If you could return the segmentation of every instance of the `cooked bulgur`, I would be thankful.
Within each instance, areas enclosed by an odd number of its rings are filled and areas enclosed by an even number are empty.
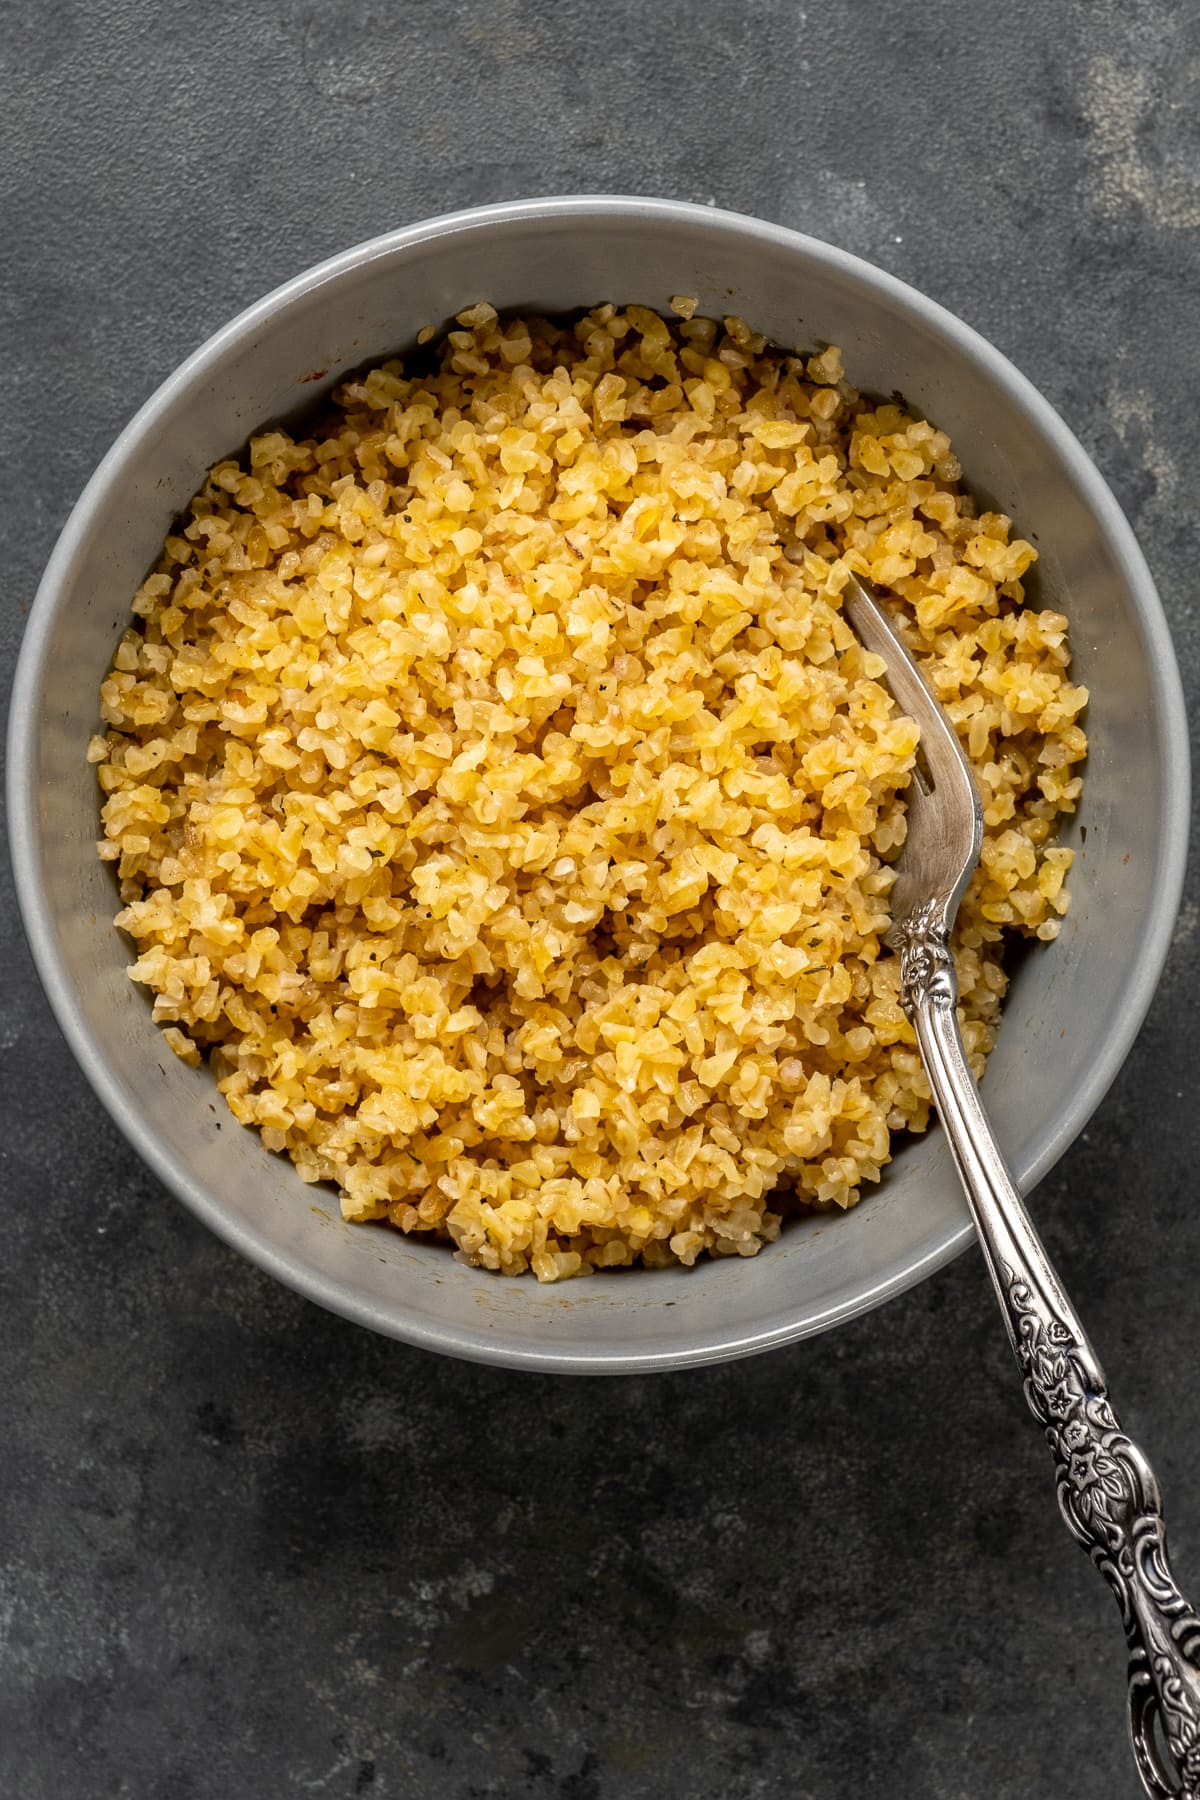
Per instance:
[[[964,1036],[976,1074],[990,1049],[1005,988],[1004,933],[1056,935],[1070,855],[1052,833],[1080,790],[1085,692],[1068,680],[1067,620],[1023,605],[1022,578],[1036,555],[998,513],[976,513],[947,436],[896,404],[874,405],[847,385],[836,348],[802,359],[772,350],[743,324],[601,306],[574,324],[499,318],[483,303],[463,314],[422,371],[392,362],[344,385],[310,436],[270,429],[212,471],[143,587],[101,693],[107,732],[91,743],[104,795],[102,856],[118,862],[125,929],[171,1049],[193,1063],[207,1052],[230,1109],[312,1182],[335,1182],[347,1217],[447,1236],[469,1262],[549,1280],[603,1266],[756,1252],[791,1206],[850,1206],[888,1160],[893,1134],[926,1128],[930,1095],[882,940],[917,736],[839,612],[848,568],[881,588],[967,747],[985,803],[985,847],[956,928]]]

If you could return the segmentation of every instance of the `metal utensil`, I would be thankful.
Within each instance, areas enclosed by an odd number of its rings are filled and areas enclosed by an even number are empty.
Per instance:
[[[940,1120],[962,1181],[1022,1376],[1027,1400],[1055,1455],[1059,1504],[1068,1527],[1115,1591],[1129,1647],[1128,1701],[1131,1742],[1142,1784],[1153,1800],[1200,1800],[1200,1619],[1178,1589],[1169,1568],[1159,1486],[1144,1453],[1123,1431],[1112,1407],[1101,1366],[1043,1247],[1005,1164],[970,1074],[956,1017],[957,977],[948,934],[982,848],[982,812],[969,765],[952,726],[887,617],[863,583],[853,576],[842,597],[844,614],[864,645],[884,659],[895,702],[920,726],[921,751],[908,798],[908,836],[898,861],[889,942],[900,954],[902,1005],[915,1030]]]

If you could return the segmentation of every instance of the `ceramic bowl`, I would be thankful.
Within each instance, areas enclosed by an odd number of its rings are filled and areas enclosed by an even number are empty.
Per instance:
[[[904,1144],[879,1186],[850,1214],[810,1218],[751,1261],[708,1261],[690,1270],[615,1272],[553,1287],[460,1266],[445,1248],[381,1227],[343,1224],[333,1194],[311,1188],[229,1115],[208,1074],[177,1061],[152,1023],[146,994],[126,978],[130,949],[111,923],[117,903],[111,868],[97,860],[98,798],[85,747],[98,722],[98,686],[165,532],[217,458],[237,451],[258,426],[291,415],[354,366],[410,347],[418,331],[477,301],[560,313],[608,299],[667,310],[671,295],[697,296],[702,313],[742,315],[777,344],[798,349],[836,341],[856,386],[905,399],[949,433],[976,495],[1011,516],[1040,551],[1032,598],[1070,615],[1077,677],[1092,690],[1084,800],[1065,837],[1077,849],[1072,907],[1059,940],[1021,959],[983,1091],[1001,1143],[1024,1190],[1046,1172],[1088,1120],[1132,1044],[1164,962],[1182,881],[1187,817],[1187,742],[1178,673],[1160,604],[1133,534],[1094,466],[1051,407],[999,353],[956,318],[899,281],[837,249],[768,224],[696,206],[640,199],[589,197],[526,201],[443,217],[366,242],[296,278],[226,326],[169,378],[120,436],[78,503],[53,554],[31,615],[16,680],[10,732],[11,833],[21,906],[40,974],[62,1027],[101,1100],[160,1179],[231,1245],[299,1292],[365,1326],[438,1351],[528,1368],[586,1373],[677,1367],[761,1351],[850,1319],[930,1274],[972,1241],[972,1228],[940,1133]]]

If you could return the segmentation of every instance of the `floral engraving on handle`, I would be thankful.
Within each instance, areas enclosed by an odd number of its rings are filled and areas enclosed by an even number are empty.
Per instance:
[[[951,1010],[957,1001],[957,980],[954,962],[949,947],[944,908],[935,899],[923,903],[893,925],[885,941],[900,954],[901,1004],[910,1018],[919,1005],[926,1002],[941,1010]]]
[[[1129,1702],[1135,1753],[1147,1791],[1168,1800],[1200,1800],[1200,1622],[1176,1586],[1169,1568],[1158,1483],[1142,1452],[1122,1431],[1091,1353],[1021,1279],[1007,1270],[1009,1307],[1028,1405],[1045,1432],[1056,1461],[1058,1496],[1065,1522],[1113,1589],[1120,1606],[1130,1651]],[[1163,1769],[1154,1734],[1156,1716],[1183,1785]]]

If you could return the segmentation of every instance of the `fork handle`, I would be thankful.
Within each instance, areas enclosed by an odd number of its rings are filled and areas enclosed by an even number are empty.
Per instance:
[[[934,903],[919,908],[895,927],[889,940],[901,955],[902,1003],[917,1035],[939,1116],[969,1202],[1033,1415],[1042,1427],[1055,1459],[1058,1499],[1065,1523],[1113,1589],[1120,1607],[1129,1651],[1128,1704],[1131,1744],[1143,1787],[1152,1800],[1200,1800],[1200,1619],[1180,1592],[1169,1567],[1159,1486],[1144,1453],[1122,1429],[1113,1410],[1101,1366],[1033,1226],[998,1147],[967,1064],[956,1015],[958,989],[944,910]]]

